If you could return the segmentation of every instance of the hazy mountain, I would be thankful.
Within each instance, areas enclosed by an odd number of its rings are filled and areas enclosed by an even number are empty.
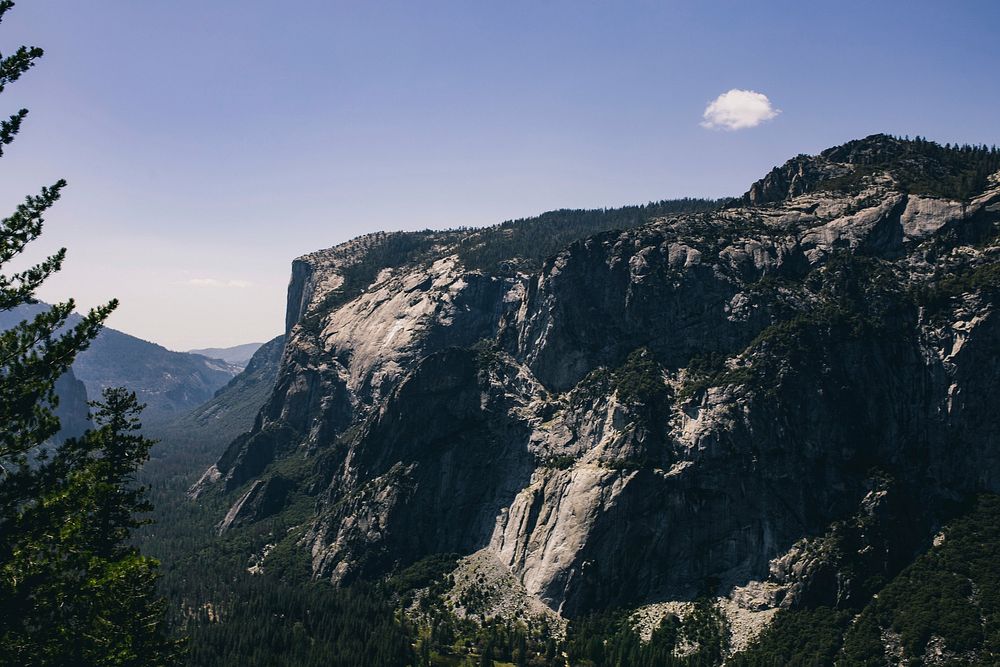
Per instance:
[[[225,348],[209,348],[188,350],[192,354],[196,354],[215,359],[220,359],[235,366],[245,367],[253,355],[264,344],[260,343],[249,343]]]
[[[243,370],[215,393],[213,397],[195,408],[171,419],[157,420],[146,429],[152,436],[161,440],[161,445],[153,450],[152,457],[157,460],[158,474],[163,475],[167,469],[182,469],[190,466],[191,459],[206,456],[215,457],[237,436],[251,430],[258,413],[270,394],[276,379],[283,349],[284,336],[279,336],[267,343],[260,345]]]
[[[864,636],[843,645],[844,629],[935,537],[937,531],[979,493],[1000,493],[1000,424],[994,406],[1000,383],[1000,266],[1000,153],[876,135],[785,163],[725,207],[621,218],[601,233],[599,216],[554,238],[540,218],[482,230],[373,234],[293,262],[284,353],[273,390],[248,433],[235,439],[194,490],[230,507],[217,517],[221,530],[268,547],[245,556],[263,571],[297,562],[313,577],[343,585],[446,562],[449,575],[420,606],[435,617],[496,618],[582,619],[614,609],[636,610],[627,623],[590,626],[590,643],[569,625],[572,664],[586,664],[590,651],[608,651],[607,634],[645,626],[669,655],[711,665],[750,644],[779,609],[831,615],[831,651],[917,659],[927,650],[975,663],[996,640],[996,610],[975,596],[1000,596],[995,576],[969,572],[981,592],[964,594],[959,581],[936,582],[961,618],[988,616],[978,636],[927,617],[904,645],[892,638],[911,621],[895,622],[892,599],[865,617]],[[801,656],[818,623],[805,623],[796,635],[793,611],[786,612],[759,664],[784,664]],[[925,593],[902,584],[886,592],[912,602]]]
[[[137,393],[139,400],[147,405],[143,418],[146,423],[178,415],[191,409],[211,398],[215,392],[240,372],[240,368],[224,361],[188,353],[171,351],[161,346],[106,327],[91,344],[89,348],[78,356],[72,368],[75,376],[85,385],[87,396],[92,400],[99,397],[104,387],[123,386]],[[41,303],[0,313],[0,328],[6,329],[47,307]],[[70,326],[80,320],[74,313],[69,320]]]

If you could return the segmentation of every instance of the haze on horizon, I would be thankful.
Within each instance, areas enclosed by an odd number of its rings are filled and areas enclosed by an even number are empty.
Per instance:
[[[47,51],[39,65],[7,90],[5,116],[25,105],[31,112],[17,141],[6,150],[0,203],[10,212],[23,197],[62,177],[71,185],[50,214],[37,250],[70,249],[65,267],[39,294],[49,302],[73,296],[85,307],[118,297],[123,303],[108,325],[174,349],[231,346],[280,333],[290,261],[297,256],[372,231],[485,225],[555,209],[613,206],[674,197],[735,195],[785,159],[877,132],[924,136],[940,142],[998,143],[1000,46],[994,36],[1000,5],[985,0],[962,3],[770,3],[763,7],[734,2],[506,3],[472,7],[466,3],[214,2],[137,3],[126,0],[80,3],[67,0],[21,0],[0,29],[0,51],[36,44]]]

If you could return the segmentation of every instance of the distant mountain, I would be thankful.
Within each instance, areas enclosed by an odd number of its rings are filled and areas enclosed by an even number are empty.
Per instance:
[[[196,408],[173,419],[153,422],[144,430],[162,443],[152,451],[151,472],[160,480],[179,470],[190,470],[193,461],[205,460],[207,465],[219,455],[231,441],[252,429],[256,416],[273,389],[284,346],[284,336],[280,336],[260,346],[247,364],[245,369],[217,391],[213,397]]]
[[[244,368],[253,356],[264,343],[255,342],[224,348],[214,348],[194,349],[187,351],[191,354],[196,354],[215,359],[220,359],[230,364]]]
[[[199,405],[213,396],[216,390],[223,386],[240,371],[239,367],[200,355],[171,351],[161,346],[106,327],[86,351],[79,355],[73,367],[76,374],[84,383],[90,396],[97,397],[105,387],[124,386],[136,392],[140,401],[148,405],[144,414],[147,421],[177,415]]]
[[[78,356],[72,368],[77,379],[83,382],[88,397],[92,400],[100,396],[105,387],[122,386],[136,392],[140,401],[147,405],[143,418],[145,423],[171,418],[195,407],[213,397],[214,393],[240,372],[241,368],[224,361],[190,353],[170,351],[164,347],[106,327],[91,344],[89,348]],[[48,307],[40,303],[0,313],[0,329],[7,329]],[[69,325],[76,324],[81,318],[75,314],[70,317]]]

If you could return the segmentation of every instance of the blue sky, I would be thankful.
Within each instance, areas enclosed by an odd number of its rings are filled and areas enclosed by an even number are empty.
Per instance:
[[[775,163],[875,132],[921,135],[944,142],[1000,143],[1000,2],[383,2],[123,0],[21,0],[0,28],[0,47],[5,53],[24,42],[47,50],[38,67],[0,96],[4,115],[26,105],[32,112],[20,136],[3,157],[0,203],[10,210],[22,196],[63,176],[70,184],[35,251],[69,247],[67,267],[40,294],[50,300],[71,296],[87,306],[116,295],[123,303],[110,325],[176,349],[263,340],[281,331],[289,263],[296,256],[369,231],[490,224],[555,208],[612,206],[671,197],[737,195]],[[708,102],[733,88],[762,92],[781,113],[756,127],[729,132],[699,126]]]

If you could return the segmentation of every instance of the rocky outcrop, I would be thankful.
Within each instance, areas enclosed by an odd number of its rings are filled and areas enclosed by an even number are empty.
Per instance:
[[[232,444],[201,485],[233,493],[226,528],[281,514],[283,498],[295,492],[313,498],[315,511],[308,521],[291,526],[288,539],[310,553],[314,575],[341,583],[380,575],[433,553],[484,554],[507,569],[526,593],[566,617],[598,608],[691,599],[708,591],[734,601],[747,589],[767,594],[740,609],[823,604],[850,606],[871,593],[870,582],[899,570],[929,535],[949,505],[981,490],[1000,491],[999,424],[990,405],[1000,386],[996,297],[999,289],[1000,173],[962,202],[922,192],[912,174],[938,174],[938,161],[909,159],[898,172],[882,163],[917,149],[876,137],[789,162],[753,186],[741,202],[711,213],[686,214],[577,240],[531,273],[489,273],[463,264],[463,232],[427,233],[400,246],[391,235],[374,235],[296,260],[290,294],[287,340],[275,388],[250,431]],[[274,474],[291,469],[284,495],[266,492]]]
[[[260,473],[281,450],[266,433],[276,429],[305,444],[308,449],[331,442],[351,424],[374,412],[389,396],[402,377],[422,358],[453,346],[468,346],[495,334],[502,313],[507,307],[504,296],[513,286],[512,280],[464,272],[454,257],[442,257],[425,268],[404,267],[379,271],[374,283],[351,299],[341,299],[337,291],[345,281],[335,268],[332,276],[300,269],[296,276],[307,282],[289,289],[314,305],[290,335],[276,389],[262,410],[257,427],[246,443],[235,447],[219,462],[218,471],[231,489]],[[320,254],[311,260],[318,266],[339,266],[336,259]],[[340,300],[343,304],[326,311],[327,304]],[[255,452],[249,457],[239,452]]]
[[[743,204],[753,206],[778,203],[812,191],[823,182],[847,175],[853,172],[854,168],[845,161],[832,161],[819,156],[800,155],[780,166],[773,169],[762,179],[754,183],[742,199]]]
[[[60,430],[56,437],[60,441],[70,438],[79,437],[92,427],[88,402],[89,398],[84,384],[74,374],[70,368],[55,382],[55,391],[58,398],[58,403],[53,412],[60,422]]]
[[[284,505],[289,492],[294,486],[289,480],[279,475],[273,475],[264,480],[259,479],[254,481],[249,488],[233,505],[219,525],[219,532],[221,533],[248,520],[258,520],[272,515],[279,511]]]

